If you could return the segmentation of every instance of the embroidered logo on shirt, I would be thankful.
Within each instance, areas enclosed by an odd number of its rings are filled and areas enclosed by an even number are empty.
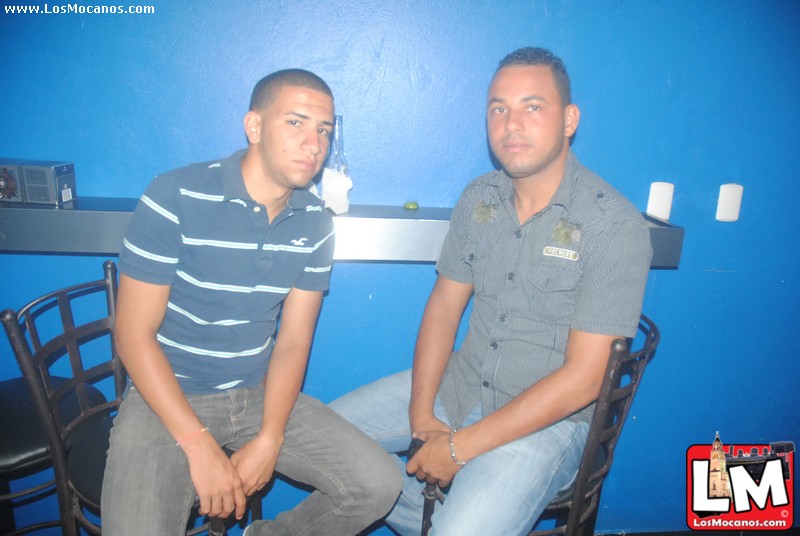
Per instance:
[[[306,241],[309,239],[307,237],[303,237],[303,238],[291,240],[291,243],[295,245],[296,246],[304,246]]]
[[[475,208],[473,214],[473,220],[479,224],[485,224],[490,223],[495,220],[499,206],[498,204],[490,204],[482,200]]]
[[[578,261],[579,256],[577,252],[572,250],[551,246],[546,246],[543,251],[543,254],[546,256],[557,257],[573,261]]]
[[[553,231],[553,239],[560,244],[565,245],[571,242],[579,242],[581,239],[581,228],[579,224],[573,223],[562,218],[559,221]]]

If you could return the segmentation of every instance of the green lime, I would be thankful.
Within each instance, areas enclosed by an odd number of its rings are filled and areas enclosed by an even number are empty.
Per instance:
[[[404,209],[413,210],[417,210],[419,207],[418,203],[415,201],[406,202],[403,206]]]

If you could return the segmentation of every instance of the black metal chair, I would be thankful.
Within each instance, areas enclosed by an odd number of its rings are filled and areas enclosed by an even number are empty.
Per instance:
[[[11,482],[42,473],[52,467],[47,439],[30,395],[22,377],[0,381],[0,534],[8,536],[17,536],[50,527],[60,527],[60,520],[38,521],[29,525],[18,527],[14,515],[14,509],[53,495],[55,491],[55,483],[53,479],[15,487],[23,487],[11,493]]]
[[[654,354],[660,339],[659,329],[649,318],[642,314],[638,328],[642,346],[636,351],[631,350],[631,344],[639,340],[627,341],[618,338],[611,344],[611,353],[596,405],[578,472],[572,486],[558,494],[545,509],[538,521],[555,519],[555,527],[548,529],[530,531],[529,536],[563,535],[572,536],[585,536],[593,534],[603,482],[611,467],[616,444],[646,365]],[[426,536],[431,527],[431,518],[437,497],[428,485],[423,493],[425,499],[421,535]]]
[[[26,305],[18,312],[5,310],[0,316],[46,435],[54,472],[63,533],[70,536],[78,533],[77,524],[98,535],[100,529],[86,515],[86,509],[99,511],[99,499],[112,414],[118,406],[125,383],[125,373],[113,347],[111,336],[115,316],[116,272],[114,264],[109,262],[104,265],[105,279],[70,287],[43,296]],[[76,305],[87,320],[77,321]],[[56,376],[65,377],[66,381],[56,381]],[[87,363],[100,363],[87,368]]]
[[[642,314],[639,326],[639,336],[632,342],[636,343],[641,338],[639,349],[634,351],[630,349],[632,341],[616,340],[612,343],[611,354],[596,406],[576,479],[570,488],[562,492],[547,506],[540,519],[556,519],[556,526],[551,529],[531,531],[529,536],[562,535],[593,535],[603,482],[612,466],[615,448],[645,367],[654,354],[660,339],[660,332],[652,320]]]
[[[99,517],[101,492],[112,421],[121,402],[127,379],[125,371],[113,342],[117,288],[117,270],[112,260],[103,263],[104,279],[72,286],[49,293],[31,302],[18,311],[4,310],[0,317],[44,428],[52,462],[58,496],[62,531],[66,536],[77,536],[80,527],[92,534],[100,534]],[[198,534],[208,530],[215,535],[224,533],[225,520],[215,519],[209,524],[191,530],[186,534]],[[254,519],[261,518],[260,495],[250,504]]]

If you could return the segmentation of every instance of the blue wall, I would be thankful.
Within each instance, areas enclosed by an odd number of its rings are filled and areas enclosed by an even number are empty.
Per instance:
[[[790,0],[679,0],[391,2],[372,0],[209,2],[144,0],[156,8],[151,15],[0,15],[0,157],[74,160],[80,196],[138,197],[154,174],[191,162],[227,155],[245,144],[241,123],[252,85],[264,74],[290,65],[311,69],[331,83],[345,128],[346,152],[354,182],[352,203],[398,205],[413,199],[425,206],[452,206],[467,181],[490,168],[483,120],[484,92],[498,60],[512,49],[531,44],[549,47],[564,57],[583,118],[573,147],[583,162],[611,181],[644,211],[651,181],[669,181],[677,185],[671,220],[687,230],[680,269],[651,272],[644,309],[663,330],[663,341],[636,400],[604,492],[598,531],[685,530],[685,451],[691,443],[710,443],[718,429],[725,443],[800,440],[795,324],[800,315],[796,175],[800,165],[800,68],[800,4]],[[305,390],[327,401],[361,383],[409,366],[418,320],[434,278],[433,266],[341,263],[335,267],[330,295],[325,300]],[[0,255],[5,281],[0,287],[0,306],[16,307],[47,289],[98,276],[102,258]],[[737,181],[745,186],[741,220],[722,224],[714,219],[719,184]],[[290,505],[302,495],[280,484],[265,502],[269,515]],[[17,373],[7,345],[0,345],[0,378]]]

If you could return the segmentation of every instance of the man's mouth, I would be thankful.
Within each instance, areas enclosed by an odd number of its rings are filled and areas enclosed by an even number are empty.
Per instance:
[[[513,153],[518,153],[526,150],[529,146],[528,144],[520,141],[511,141],[503,143],[503,148],[507,151]]]
[[[296,160],[295,162],[297,163],[300,168],[305,170],[308,171],[315,171],[316,169],[316,161],[312,160]]]

